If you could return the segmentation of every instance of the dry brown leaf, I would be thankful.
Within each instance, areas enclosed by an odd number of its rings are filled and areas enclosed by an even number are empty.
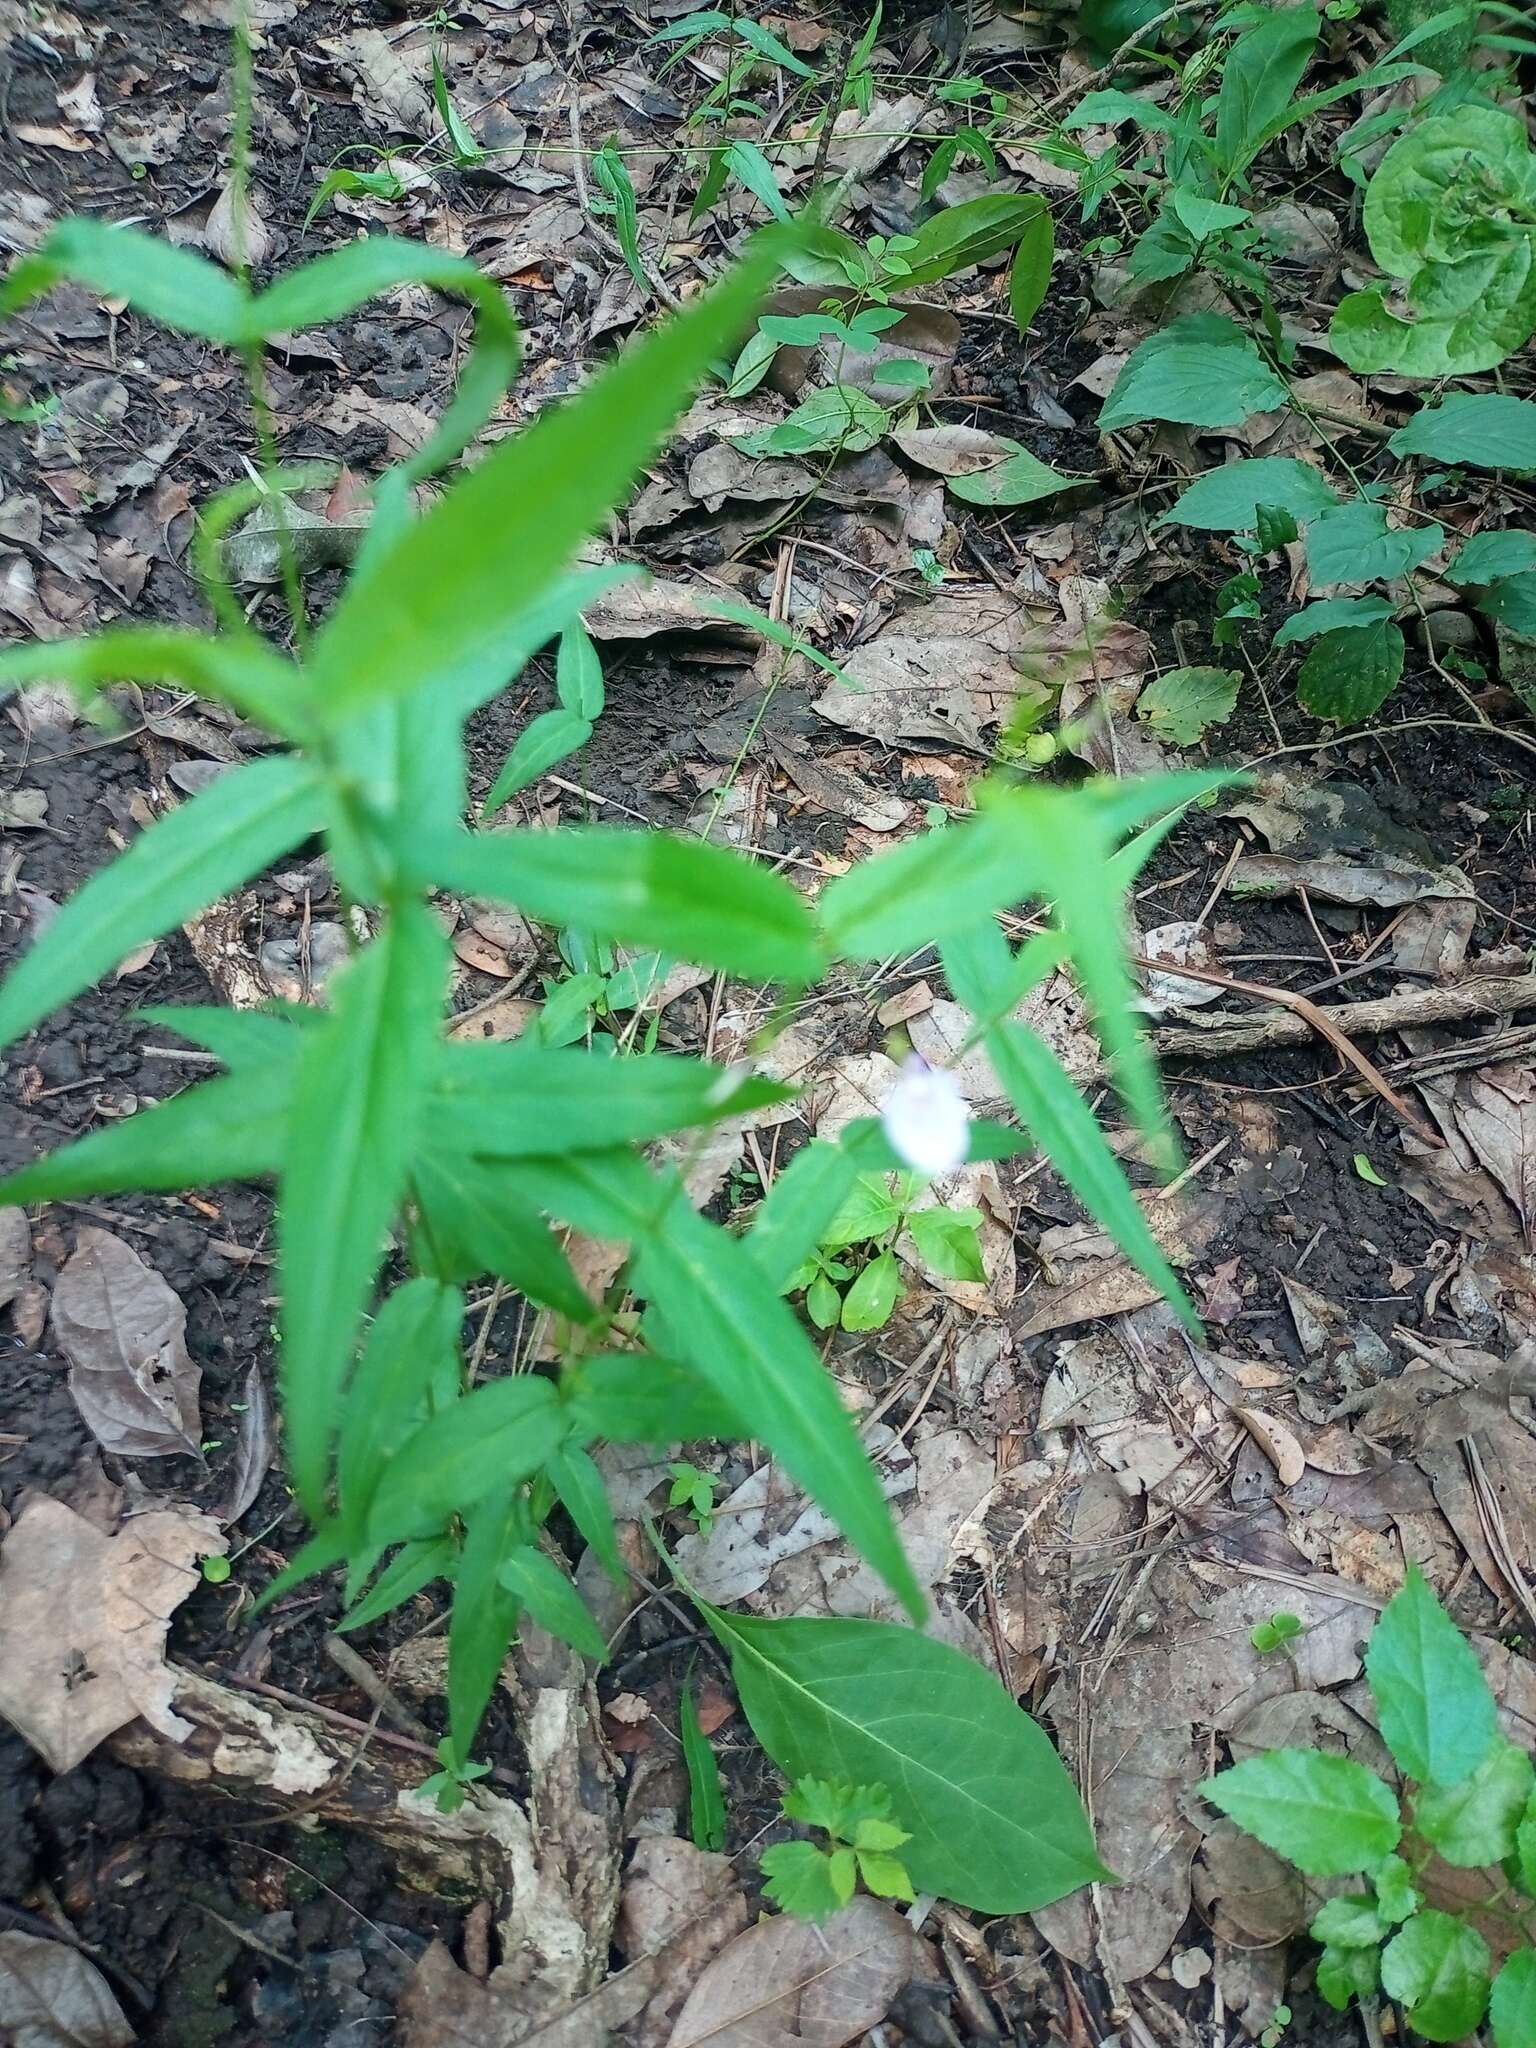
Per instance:
[[[197,1559],[225,1552],[225,1540],[213,1518],[182,1507],[157,1510],[135,1518],[109,1538],[60,1502],[44,1495],[29,1502],[9,1532],[0,1556],[0,1711],[58,1772],[72,1769],[106,1737],[140,1715],[170,1740],[182,1741],[191,1730],[171,1709],[176,1679],[162,1658],[168,1618],[198,1584]]]
[[[1471,1073],[1461,1078],[1454,1099],[1456,1121],[1481,1165],[1495,1178],[1518,1212],[1529,1238],[1536,1223],[1536,1079],[1529,1070],[1505,1065]]]
[[[877,2025],[914,1972],[918,1953],[916,1937],[892,1907],[862,1896],[818,1928],[786,1916],[765,1920],[737,1937],[707,1968],[687,1999],[670,2038],[670,2048],[791,2048],[840,2048]]]
[[[11,2048],[131,2048],[137,2037],[100,1972],[78,1949],[18,1931],[0,1931],[0,2038]]]
[[[53,1333],[70,1363],[69,1387],[84,1421],[105,1449],[119,1455],[145,1457],[200,1453],[200,1372],[185,1344],[186,1309],[169,1285],[121,1239],[107,1230],[90,1227],[80,1230],[75,1251],[60,1272],[52,1296]]]
[[[18,1207],[0,1207],[0,1308],[4,1308],[18,1296],[29,1280],[31,1269],[31,1236],[25,1211]]]
[[[1306,1461],[1300,1443],[1289,1428],[1267,1412],[1251,1407],[1240,1407],[1233,1411],[1250,1435],[1274,1466],[1281,1485],[1288,1488],[1297,1485],[1305,1473]]]
[[[1044,1272],[1050,1275],[1022,1293],[1012,1325],[1016,1340],[1145,1306],[1160,1299],[1159,1290],[1141,1276],[1107,1235],[1089,1223],[1048,1229],[1039,1240],[1037,1255]],[[1182,1269],[1199,1256],[1214,1236],[1223,1218],[1220,1199],[1194,1187],[1170,1201],[1137,1195],[1151,1231],[1171,1264]]]

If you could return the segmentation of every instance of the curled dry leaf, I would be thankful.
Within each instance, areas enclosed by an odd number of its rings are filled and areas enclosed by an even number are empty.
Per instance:
[[[272,1448],[270,1399],[261,1366],[257,1363],[248,1370],[242,1397],[243,1412],[235,1460],[235,1476],[228,1505],[219,1518],[228,1525],[238,1522],[254,1503],[271,1462]]]
[[[1305,1473],[1306,1460],[1299,1441],[1288,1427],[1263,1410],[1244,1406],[1233,1411],[1250,1435],[1274,1466],[1281,1485],[1288,1488],[1298,1484]]]
[[[879,2023],[917,1966],[918,1944],[906,1922],[886,1904],[862,1896],[819,1928],[786,1916],[765,1920],[736,1938],[705,1970],[680,2013],[667,2048],[799,2048],[841,2048]]]
[[[19,2048],[131,2048],[136,2036],[101,1973],[80,1950],[18,1931],[0,1932],[0,2040]]]
[[[197,1559],[225,1551],[224,1539],[212,1518],[185,1508],[167,1508],[136,1517],[110,1538],[62,1503],[45,1496],[34,1499],[17,1518],[0,1553],[0,1711],[58,1772],[70,1770],[111,1733],[140,1716],[172,1741],[183,1741],[191,1730],[171,1709],[176,1679],[163,1657],[167,1620],[198,1584]]]
[[[107,1230],[86,1228],[79,1233],[76,1249],[59,1274],[52,1301],[52,1329],[70,1364],[69,1386],[81,1416],[103,1447],[117,1455],[147,1457],[200,1452],[199,1370],[185,1347],[186,1309],[167,1283],[122,1240]]]

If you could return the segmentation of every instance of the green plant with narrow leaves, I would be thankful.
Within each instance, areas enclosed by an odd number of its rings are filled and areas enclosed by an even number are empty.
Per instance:
[[[13,270],[0,293],[1,318],[66,280],[256,362],[267,337],[327,320],[407,281],[458,293],[475,309],[475,344],[434,438],[380,481],[351,578],[318,626],[295,604],[295,658],[259,637],[221,579],[219,538],[273,479],[209,506],[197,552],[218,632],[127,626],[0,655],[0,685],[62,677],[86,697],[111,680],[170,684],[227,705],[274,736],[274,748],[165,814],[64,906],[0,988],[0,1044],[18,1040],[121,960],[320,834],[360,938],[321,1010],[152,1012],[221,1063],[221,1075],[33,1163],[0,1186],[10,1204],[267,1179],[276,1183],[281,1393],[289,1478],[314,1532],[263,1598],[340,1567],[351,1629],[373,1622],[434,1582],[451,1587],[442,1800],[474,1798],[474,1737],[510,1642],[526,1620],[600,1661],[606,1646],[547,1528],[557,1508],[611,1574],[624,1569],[594,1447],[726,1437],[760,1442],[921,1622],[925,1603],[856,1430],[784,1292],[865,1173],[892,1174],[935,1150],[909,1115],[804,1146],[738,1233],[696,1212],[678,1165],[652,1161],[646,1147],[782,1102],[788,1091],[741,1068],[593,1045],[462,1043],[445,1035],[448,945],[432,902],[438,891],[504,903],[557,932],[802,993],[830,968],[937,943],[1027,1131],[944,1119],[947,1163],[1041,1146],[1135,1262],[1191,1314],[1095,1119],[1049,1050],[1012,1018],[1032,986],[1065,966],[1079,979],[1119,1096],[1158,1157],[1176,1162],[1120,939],[1121,897],[1181,806],[1216,783],[1206,775],[1060,789],[984,786],[973,819],[914,839],[826,885],[816,905],[744,855],[659,831],[467,829],[465,720],[561,634],[562,712],[590,723],[599,697],[578,619],[608,574],[571,574],[581,544],[631,487],[704,373],[745,331],[797,235],[771,229],[688,311],[628,349],[576,399],[489,448],[418,513],[412,490],[449,466],[501,398],[517,364],[517,336],[500,293],[468,265],[380,237],[360,242],[255,290],[198,258],[134,231],[71,221]],[[912,1882],[991,1911],[1027,1910],[1102,1875],[1081,1803],[1046,1736],[988,1671],[914,1628],[859,1621],[765,1623],[707,1610],[759,1740],[792,1779],[825,1771],[890,1786]],[[551,1363],[476,1379],[463,1358],[464,1288],[489,1273],[546,1313]],[[568,1228],[624,1246],[624,1283],[598,1302],[581,1288],[559,1233]],[[1029,902],[1049,909],[1049,926],[1014,953],[995,914]]]
[[[1495,2048],[1534,2048],[1536,2033],[1536,1774],[1528,1755],[1499,1732],[1496,1703],[1474,1652],[1414,1566],[1384,1610],[1370,1638],[1364,1664],[1382,1735],[1403,1782],[1394,1786],[1349,1757],[1305,1748],[1265,1751],[1215,1776],[1200,1788],[1214,1806],[1309,1877],[1359,1879],[1359,1887],[1328,1896],[1312,1919],[1310,1933],[1323,1949],[1317,1968],[1317,1989],[1337,2010],[1381,1990],[1401,2004],[1415,2033],[1433,2042],[1460,2042],[1488,2018]],[[1487,1881],[1487,1915],[1465,1906],[1467,1870],[1483,1870]],[[1501,1930],[1504,1959],[1495,1973],[1485,1926]],[[1456,1911],[1435,1903],[1442,1896],[1456,1900]]]

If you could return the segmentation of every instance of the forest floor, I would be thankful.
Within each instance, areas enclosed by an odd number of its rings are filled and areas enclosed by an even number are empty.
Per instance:
[[[1257,2037],[1284,2005],[1307,2043],[1364,2038],[1310,1993],[1300,1881],[1193,1797],[1220,1754],[1307,1736],[1370,1757],[1359,1642],[1413,1560],[1484,1648],[1506,1709],[1536,1742],[1529,1578],[1536,1565],[1536,1451],[1527,1396],[1536,1319],[1536,1125],[1532,745],[1495,686],[1457,681],[1412,634],[1405,683],[1367,728],[1327,730],[1295,704],[1284,654],[1261,656],[1232,721],[1189,755],[1249,769],[1252,786],[1187,816],[1136,888],[1136,946],[1213,975],[1150,988],[1150,1021],[1190,1170],[1147,1207],[1207,1324],[1201,1352],[1038,1161],[974,1168],[958,1199],[982,1210],[987,1283],[910,1282],[886,1330],[829,1339],[828,1365],[879,1424],[897,1512],[948,1638],[991,1664],[1063,1747],[1121,1882],[1019,1920],[928,1909],[922,1970],[892,2001],[871,2042],[1212,2043]],[[937,422],[1009,434],[1081,484],[1010,509],[960,503],[897,450],[762,464],[728,439],[784,415],[781,392],[701,396],[611,541],[655,576],[591,618],[608,704],[590,747],[515,801],[521,815],[713,826],[812,886],[966,800],[1032,661],[1098,722],[1081,746],[1111,772],[1179,762],[1133,706],[1160,670],[1233,659],[1210,638],[1216,592],[1241,564],[1223,537],[1152,524],[1197,457],[1187,429],[1100,437],[1098,398],[1149,316],[1110,297],[1082,242],[1072,178],[1027,146],[1001,148],[1003,188],[1046,193],[1059,244],[1047,302],[1021,340],[996,267],[939,286],[921,336]],[[40,1493],[68,1504],[101,1539],[43,1590],[61,1613],[98,1594],[110,1541],[149,1511],[216,1518],[233,1568],[175,1605],[169,1663],[427,1773],[443,1720],[429,1665],[442,1614],[430,1597],[338,1640],[339,1586],[322,1578],[248,1622],[250,1604],[303,1538],[272,1413],[273,1221],[265,1192],[222,1188],[207,1198],[125,1198],[0,1217],[0,1532]],[[738,185],[694,225],[696,110],[721,73],[713,45],[677,63],[647,35],[682,9],[461,2],[445,31],[386,5],[252,0],[260,272],[381,228],[467,254],[504,286],[524,331],[525,366],[497,432],[569,393],[652,313],[572,152],[618,142],[650,271],[686,297],[763,211]],[[368,1814],[278,1810],[109,1741],[57,1776],[23,1735],[0,1730],[0,1925],[93,1958],[133,2031],[81,2018],[18,2039],[240,2047],[515,2041],[473,1998],[498,1961],[487,1900],[461,1874],[435,1882]],[[7,327],[0,376],[14,404],[57,399],[36,422],[0,427],[0,608],[7,637],[59,637],[117,618],[202,621],[188,550],[199,506],[256,459],[239,364],[69,287]],[[139,223],[217,252],[231,144],[226,0],[0,7],[0,252],[21,254],[64,212]],[[728,1795],[725,1857],[678,1856],[689,1924],[621,2038],[665,2048],[677,2007],[713,1951],[754,1915],[779,1791],[704,1644],[647,1597],[591,1693],[592,1732],[614,1787],[615,1972],[676,1931],[661,1848],[688,1832],[677,1695],[692,1658]],[[320,857],[294,860],[54,1017],[0,1061],[0,1168],[167,1098],[204,1070],[143,1007],[270,994],[313,1002],[340,950],[340,910]],[[11,954],[148,820],[261,743],[216,707],[135,688],[106,733],[35,693],[0,723],[0,953]],[[268,356],[281,454],[340,466],[320,513],[341,532],[367,478],[427,435],[465,346],[463,310],[414,290]],[[955,68],[1037,102],[1087,77],[1057,18],[982,7],[884,15],[872,109],[830,151],[861,231],[906,232]],[[792,1027],[801,1105],[712,1155],[700,1200],[749,1206],[809,1126],[831,1132],[879,1102],[905,1044],[943,1058],[955,1026],[933,957],[924,955],[824,993]],[[707,1534],[667,1507],[667,1458],[620,1473],[623,1511],[660,1513],[700,1589],[767,1614],[869,1611],[870,1586],[837,1543],[815,1542],[740,1451],[687,1446],[719,1496]],[[103,1359],[83,1410],[55,1289],[105,1258],[180,1335],[193,1422],[185,1450],[141,1447]],[[546,938],[469,904],[453,937],[466,1033],[515,1036],[563,970]],[[1276,287],[1305,324],[1359,246],[1358,193],[1311,161],[1302,131],[1284,185],[1307,192],[1297,256]],[[868,681],[854,692],[697,609],[718,594],[768,610]],[[684,976],[659,1013],[662,1048],[730,1051],[732,990]],[[477,796],[553,687],[545,658],[474,726]],[[1365,387],[1315,356],[1316,401],[1379,426],[1407,416],[1391,378]],[[1090,1088],[1089,1037],[1071,989],[1055,984],[1032,1019]],[[863,24],[792,7],[768,22],[816,70]],[[430,86],[432,42],[486,163],[446,165]],[[527,1308],[498,1289],[471,1304],[487,1370],[521,1345]],[[528,1780],[514,1684],[481,1747],[512,1793]],[[786,146],[820,104],[786,73],[754,87]],[[342,194],[305,218],[335,163],[396,173],[403,195]],[[1304,1625],[1287,1655],[1260,1655],[1249,1632],[1278,1610]],[[1303,421],[1247,429],[1246,452],[1298,452]],[[777,153],[787,193],[811,174],[814,140]],[[280,594],[254,579],[241,594],[281,638]],[[1332,1041],[1265,992],[1326,1006]],[[943,204],[985,189],[973,163],[949,175]]]

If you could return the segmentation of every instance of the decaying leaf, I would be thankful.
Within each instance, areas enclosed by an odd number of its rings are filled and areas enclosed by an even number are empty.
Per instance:
[[[243,1391],[243,1409],[235,1463],[235,1474],[229,1501],[220,1518],[229,1525],[238,1522],[256,1499],[271,1461],[272,1450],[270,1397],[260,1363],[252,1365],[247,1374]]]
[[[1017,1303],[1016,1340],[1147,1305],[1159,1299],[1158,1291],[1135,1270],[1106,1234],[1087,1224],[1059,1226],[1041,1234],[1037,1256],[1046,1278],[1024,1292]],[[1188,1190],[1174,1201],[1142,1198],[1142,1206],[1153,1235],[1172,1264],[1181,1269],[1198,1257],[1220,1226],[1222,1206],[1219,1199],[1200,1190]]]
[[[79,1231],[75,1251],[60,1272],[53,1294],[51,1326],[70,1365],[69,1386],[84,1421],[105,1449],[121,1456],[147,1457],[200,1453],[199,1369],[185,1346],[186,1309],[167,1283],[122,1240],[109,1231],[89,1227]]]
[[[786,1916],[765,1920],[736,1938],[707,1968],[686,2001],[670,2039],[670,2048],[780,2048],[840,2048],[878,2024],[914,1971],[918,1950],[916,1938],[900,1915],[876,1899],[861,1897],[818,1928]]]
[[[73,1947],[9,1929],[0,1933],[0,2038],[12,2048],[129,2048],[137,2038],[103,1976],[85,1955]]]
[[[172,1741],[183,1741],[191,1730],[171,1709],[175,1677],[163,1659],[167,1622],[198,1583],[197,1559],[224,1553],[224,1539],[214,1519],[183,1507],[161,1509],[136,1517],[110,1538],[60,1502],[42,1495],[25,1506],[0,1550],[0,1711],[58,1772],[70,1770],[111,1733],[140,1716]]]

